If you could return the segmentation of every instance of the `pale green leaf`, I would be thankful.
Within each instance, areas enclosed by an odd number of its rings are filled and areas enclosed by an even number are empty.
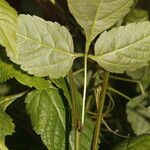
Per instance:
[[[129,12],[131,6],[133,5],[134,1],[135,0],[68,0],[68,5],[71,12],[77,21],[81,26],[84,30],[86,35],[87,41],[91,42],[98,34],[104,31],[109,28],[116,23]]]
[[[5,111],[7,107],[8,106],[14,101],[18,98],[23,96],[25,93],[26,92],[23,92],[21,93],[9,96],[4,96],[0,97],[0,108]]]
[[[126,110],[127,114],[127,118],[128,120],[131,124],[133,130],[135,134],[140,135],[146,133],[150,133],[150,102],[149,104],[150,98],[149,100],[148,95],[145,99],[142,95],[135,98],[131,101],[128,102]]]
[[[19,17],[18,24],[19,30],[17,34],[19,54],[19,62],[21,66],[21,67],[24,71],[28,71],[29,74],[34,74],[35,76],[39,76],[41,77],[46,76],[50,76],[50,78],[57,78],[61,77],[66,76],[72,66],[74,60],[76,56],[75,55],[73,51],[73,43],[72,38],[70,34],[67,29],[63,26],[62,26],[55,22],[55,23],[48,21],[43,20],[43,19],[36,16],[24,15],[20,15]]]
[[[12,135],[12,134],[14,131],[15,126],[12,121],[12,120],[9,115],[7,115],[0,107],[0,136]]]
[[[137,22],[148,21],[149,20],[149,16],[148,11],[140,9],[133,9],[130,13],[127,19],[127,22],[130,23]]]
[[[13,59],[16,59],[16,36],[17,20],[17,12],[4,0],[0,0],[0,44],[6,48],[8,56],[13,57]]]
[[[10,78],[14,78],[19,82],[24,85],[26,85],[30,87],[35,87],[37,89],[41,89],[52,88],[52,87],[51,83],[42,78],[37,77],[33,76],[31,76],[22,71],[18,69],[17,70],[17,66],[15,66],[12,64],[5,62],[4,61],[0,59],[0,83],[4,82],[5,81]]]
[[[54,89],[49,89],[51,90],[38,90],[30,92],[27,96],[25,101],[27,105],[26,106],[28,114],[30,114],[31,120],[33,127],[37,134],[40,134],[42,140],[49,150],[64,150],[65,148],[65,141],[66,137],[65,132],[66,132],[65,119],[66,113],[65,115],[65,110],[63,102],[60,96],[58,91]]]
[[[149,150],[150,146],[150,135],[141,135],[143,136],[138,136],[134,138],[124,140],[124,141],[119,144],[115,147],[114,146],[113,150]]]
[[[122,73],[125,71],[128,71],[135,70],[144,66],[148,65],[148,61],[150,61],[150,22],[146,21],[147,22],[133,23],[129,24],[125,26],[117,27],[119,28],[114,28],[111,30],[107,32],[102,33],[95,45],[95,55],[97,56],[88,56],[92,59],[98,62],[98,64],[109,72]]]

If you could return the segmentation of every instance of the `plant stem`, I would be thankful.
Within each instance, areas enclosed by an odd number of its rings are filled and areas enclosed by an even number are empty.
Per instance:
[[[102,118],[103,111],[105,100],[107,88],[108,83],[109,79],[109,72],[106,71],[104,77],[102,89],[100,97],[100,100],[98,108],[98,115],[95,128],[94,133],[93,141],[92,150],[98,150],[98,143],[100,131],[101,128]]]
[[[79,150],[79,141],[80,137],[78,136],[80,136],[78,128],[79,128],[78,125],[79,125],[78,118],[78,114],[76,104],[76,89],[73,75],[72,70],[71,70],[69,74],[70,85],[71,89],[71,96],[72,110],[71,109],[72,113],[72,116],[73,124],[75,131],[75,150]]]
[[[82,110],[82,115],[81,124],[81,128],[83,128],[84,123],[84,119],[85,105],[86,97],[87,83],[87,64],[88,54],[87,56],[90,45],[90,42],[88,42],[87,41],[85,50],[84,63],[84,84],[83,95]]]
[[[123,97],[129,101],[131,101],[133,99],[131,98],[119,91],[113,88],[110,87],[107,89]]]

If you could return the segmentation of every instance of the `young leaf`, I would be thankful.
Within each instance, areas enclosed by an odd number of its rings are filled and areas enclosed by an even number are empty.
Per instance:
[[[27,111],[31,118],[31,120],[33,127],[36,132],[36,133],[41,135],[42,140],[49,150],[64,150],[65,148],[65,140],[66,136],[65,134],[66,130],[65,123],[65,110],[63,102],[60,96],[58,91],[54,89],[49,89],[51,90],[38,90],[30,92],[27,96],[25,102],[26,100],[26,105]]]
[[[122,142],[112,149],[115,150],[149,150],[150,146],[150,141],[149,143],[150,139],[150,135],[141,135],[143,136],[138,136],[134,138],[130,139],[127,139]]]
[[[147,11],[140,9],[133,9],[130,13],[127,19],[127,22],[130,23],[137,22],[148,21],[149,20],[149,16],[148,11]]]
[[[0,98],[0,108],[5,111],[7,107],[8,106],[15,100],[20,97],[21,97],[26,93],[24,92],[21,93],[9,96],[1,97]]]
[[[16,58],[16,35],[17,19],[17,12],[10,6],[9,5],[5,0],[0,0],[0,44],[6,48],[8,56],[13,57],[15,60]]]
[[[37,89],[43,89],[52,88],[52,87],[51,83],[42,78],[31,76],[25,73],[13,66],[13,64],[11,64],[4,62],[0,60],[0,83],[2,83],[8,79],[10,78],[14,78],[19,82],[24,85],[26,85],[30,87],[35,87]]]
[[[102,33],[95,45],[95,55],[97,56],[88,56],[99,63],[98,64],[109,72],[122,73],[125,71],[128,71],[135,70],[144,66],[148,65],[148,61],[150,61],[150,22],[146,21],[147,22],[133,23],[126,25],[128,26],[123,26],[116,28],[114,28],[110,31]]]
[[[109,28],[117,22],[129,12],[131,6],[133,5],[134,1],[135,0],[68,0],[68,5],[71,12],[77,21],[85,31],[87,41],[91,42],[98,34],[104,31]]]
[[[67,29],[63,26],[62,26],[55,22],[55,23],[48,21],[43,20],[43,19],[36,16],[24,15],[20,15],[19,17],[18,24],[19,30],[17,34],[19,54],[19,60],[21,67],[24,71],[28,71],[29,74],[33,74],[36,76],[44,77],[45,76],[50,76],[50,78],[57,78],[61,77],[66,76],[71,67],[76,56],[75,55],[73,51],[73,43],[72,38],[70,34]]]
[[[150,117],[150,107],[146,107],[149,106],[150,106],[149,103],[149,98],[144,98],[144,96],[139,96],[133,99],[133,100],[128,102],[126,110],[127,114],[127,118],[128,120],[131,124],[133,130],[136,135],[147,134],[145,133],[150,133],[150,121],[149,123]]]

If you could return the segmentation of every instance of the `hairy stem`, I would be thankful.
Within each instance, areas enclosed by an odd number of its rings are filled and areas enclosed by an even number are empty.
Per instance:
[[[92,150],[98,150],[98,143],[100,131],[102,122],[102,117],[103,111],[105,100],[107,88],[108,83],[109,79],[109,72],[106,71],[104,77],[102,89],[100,97],[100,99],[98,107],[98,115],[95,128],[94,133],[93,141]]]

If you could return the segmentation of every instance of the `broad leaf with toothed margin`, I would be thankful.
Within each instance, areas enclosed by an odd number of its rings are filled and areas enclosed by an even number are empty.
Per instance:
[[[27,73],[42,77],[47,76],[51,78],[60,78],[58,77],[66,76],[68,72],[72,66],[75,56],[73,50],[73,43],[72,38],[70,34],[67,29],[63,26],[62,26],[55,22],[55,23],[48,21],[43,20],[43,19],[36,16],[24,15],[20,15],[18,20],[18,24],[19,30],[17,33],[19,62],[23,70],[29,72]]]
[[[87,41],[91,42],[98,34],[104,31],[109,28],[116,23],[129,12],[131,6],[133,5],[134,1],[135,0],[68,0],[68,5],[71,12],[77,21],[81,26],[84,30],[86,35]]]
[[[7,52],[8,56],[13,57],[13,59],[16,59],[16,32],[17,28],[16,30],[17,24],[17,12],[4,0],[0,0],[0,44],[5,47]]]
[[[66,109],[60,96],[58,91],[55,89],[51,89],[47,90],[36,90],[29,93],[26,98],[26,105],[27,111],[31,118],[31,120],[33,127],[37,134],[40,134],[43,141],[49,150],[53,149],[54,150],[63,150],[68,146],[69,148],[69,145],[65,145],[70,143],[70,145],[70,150],[74,150],[74,133],[73,131],[71,132],[69,141],[66,141],[66,136],[69,136],[69,130],[66,130],[66,121],[69,122],[66,118]],[[85,117],[85,125],[83,133],[81,134],[80,145],[81,150],[85,148],[89,148],[91,141],[92,143],[93,131],[93,127],[94,127],[91,120],[86,116]]]
[[[95,55],[97,56],[91,56],[92,59],[98,62],[99,65],[109,72],[122,73],[125,71],[135,70],[144,66],[148,65],[148,61],[150,61],[150,22],[146,21],[145,22],[135,23],[128,24],[127,26],[122,26],[117,28],[113,28],[113,29],[107,32],[102,33],[100,37],[98,39],[95,45]]]

